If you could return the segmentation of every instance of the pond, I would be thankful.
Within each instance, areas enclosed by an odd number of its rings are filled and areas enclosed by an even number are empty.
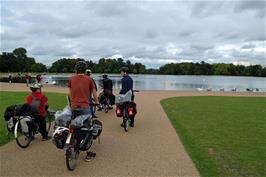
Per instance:
[[[208,90],[217,91],[222,90],[227,91],[231,91],[235,89],[237,91],[246,91],[247,88],[252,89],[255,91],[266,92],[266,78],[256,77],[248,77],[226,76],[197,76],[163,75],[130,75],[134,82],[134,89],[139,90],[191,90],[189,91],[196,90]],[[66,86],[69,79],[72,75],[48,75],[44,77],[44,82],[47,82],[49,84],[55,84],[63,86]],[[108,78],[113,79],[114,89],[120,89],[121,81],[121,76],[117,74],[110,74]],[[102,79],[101,74],[94,74],[93,77],[98,86],[101,79]]]

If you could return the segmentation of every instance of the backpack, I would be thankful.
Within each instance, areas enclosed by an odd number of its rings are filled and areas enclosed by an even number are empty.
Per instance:
[[[31,104],[32,112],[32,113],[36,115],[37,114],[39,113],[39,109],[41,105],[41,100],[43,97],[43,96],[40,98],[36,98],[33,94],[31,95],[33,99]]]

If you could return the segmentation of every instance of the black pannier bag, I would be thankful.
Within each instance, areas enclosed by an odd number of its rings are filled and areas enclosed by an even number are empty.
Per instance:
[[[103,125],[102,127],[102,122],[96,119],[94,119],[93,122],[93,132],[92,130],[93,138],[94,140],[101,135],[102,129]]]
[[[30,116],[31,114],[31,106],[28,104],[25,104],[21,105],[13,105],[9,106],[6,108],[4,116],[6,122],[7,121],[12,117],[17,116]]]
[[[10,132],[14,132],[14,128],[17,121],[14,117],[15,116],[30,116],[31,114],[31,106],[27,104],[22,104],[24,105],[12,105],[7,107],[4,114],[4,117],[7,124],[7,130]]]
[[[78,145],[80,150],[83,151],[85,151],[89,149],[92,144],[92,135],[91,131],[85,130],[82,129],[88,129],[86,128],[79,128],[81,129],[76,129],[75,132],[76,139],[77,141],[77,145]]]

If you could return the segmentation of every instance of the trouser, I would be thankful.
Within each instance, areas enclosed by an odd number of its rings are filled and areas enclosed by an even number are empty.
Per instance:
[[[42,116],[36,115],[35,117],[34,115],[35,121],[38,125],[39,126],[39,130],[43,138],[47,138],[48,137],[48,133],[46,129],[46,121],[44,116]]]
[[[131,122],[131,124],[134,124],[135,119],[135,115],[134,117],[130,118]]]
[[[76,109],[72,109],[72,119],[80,115],[89,114],[91,114],[91,112],[90,108],[74,108]]]
[[[29,79],[26,79],[26,83],[28,87],[29,84]]]

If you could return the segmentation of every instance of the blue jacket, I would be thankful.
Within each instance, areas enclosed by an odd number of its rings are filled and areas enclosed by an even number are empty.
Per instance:
[[[125,94],[130,90],[132,90],[133,93],[133,81],[131,77],[127,75],[128,76],[124,76],[121,80],[122,89],[120,90],[120,94]]]

